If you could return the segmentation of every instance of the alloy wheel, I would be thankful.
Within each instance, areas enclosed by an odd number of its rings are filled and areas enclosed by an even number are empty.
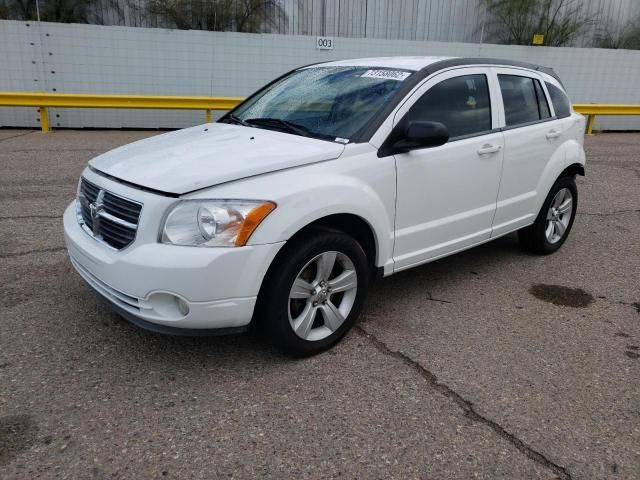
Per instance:
[[[288,309],[290,326],[299,338],[309,341],[316,341],[324,339],[340,328],[351,311],[356,298],[358,283],[357,273],[353,263],[345,254],[335,251],[327,251],[316,256],[307,263],[300,271],[294,281],[290,291]]]
[[[549,243],[554,244],[561,240],[565,234],[571,219],[573,208],[573,195],[569,188],[561,188],[556,194],[549,207],[546,218],[545,231],[546,238]]]

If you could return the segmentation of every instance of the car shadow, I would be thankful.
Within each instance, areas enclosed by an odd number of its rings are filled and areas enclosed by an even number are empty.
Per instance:
[[[168,359],[176,367],[190,368],[194,365],[215,365],[220,369],[240,361],[245,362],[259,361],[265,367],[297,360],[282,353],[263,339],[254,329],[242,334],[204,337],[172,336],[146,331],[129,323],[111,310],[107,301],[95,294],[96,310],[103,312],[104,326],[109,326],[108,331],[99,330],[111,336],[111,340],[120,343],[120,348],[130,348],[147,361],[151,360],[161,363]],[[520,249],[515,235],[509,235],[470,250],[405,271],[375,282],[372,286],[368,301],[365,307],[365,315],[377,316],[383,302],[437,288],[445,279],[447,283],[468,281],[470,275],[478,275],[491,265],[500,262],[519,260],[529,255]]]
[[[510,234],[479,246],[423,265],[399,272],[393,275],[374,282],[369,292],[371,297],[390,299],[398,295],[409,295],[426,291],[436,289],[444,283],[448,284],[467,281],[470,276],[480,276],[488,269],[497,264],[505,264],[505,262],[521,262],[527,258],[534,258],[535,256],[522,250],[517,239],[517,234]]]

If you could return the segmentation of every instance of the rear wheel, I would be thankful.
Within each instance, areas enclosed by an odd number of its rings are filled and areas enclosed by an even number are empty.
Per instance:
[[[569,176],[563,176],[558,179],[552,187],[533,225],[522,229],[518,232],[520,241],[524,248],[537,254],[550,254],[559,249],[566,240],[572,227],[576,214],[578,194],[575,179]]]
[[[304,356],[318,353],[332,346],[350,329],[360,312],[368,287],[369,276],[366,256],[362,248],[354,239],[343,233],[321,230],[293,241],[286,246],[286,250],[280,255],[265,281],[260,297],[263,316],[262,320],[266,333],[274,343],[287,353],[298,356]]]

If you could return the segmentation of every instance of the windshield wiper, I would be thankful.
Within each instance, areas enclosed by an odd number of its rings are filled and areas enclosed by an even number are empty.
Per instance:
[[[301,125],[290,122],[289,121],[277,118],[252,118],[246,120],[245,123],[249,125],[254,125],[258,126],[271,127],[283,130],[287,132],[303,136],[310,137],[315,136],[315,134],[305,127]]]
[[[233,114],[227,114],[223,120],[227,123],[239,124],[240,125],[249,127],[251,125],[250,124]]]

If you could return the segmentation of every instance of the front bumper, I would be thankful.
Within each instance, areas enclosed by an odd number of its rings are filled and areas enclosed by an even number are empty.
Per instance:
[[[118,312],[141,327],[166,333],[179,333],[177,329],[196,329],[195,334],[212,333],[210,329],[223,329],[240,330],[250,323],[260,286],[268,268],[283,243],[279,243],[231,248],[210,248],[184,247],[136,241],[129,247],[120,251],[111,250],[84,232],[77,222],[74,201],[64,213],[65,240],[72,265],[89,285],[109,301]]]

